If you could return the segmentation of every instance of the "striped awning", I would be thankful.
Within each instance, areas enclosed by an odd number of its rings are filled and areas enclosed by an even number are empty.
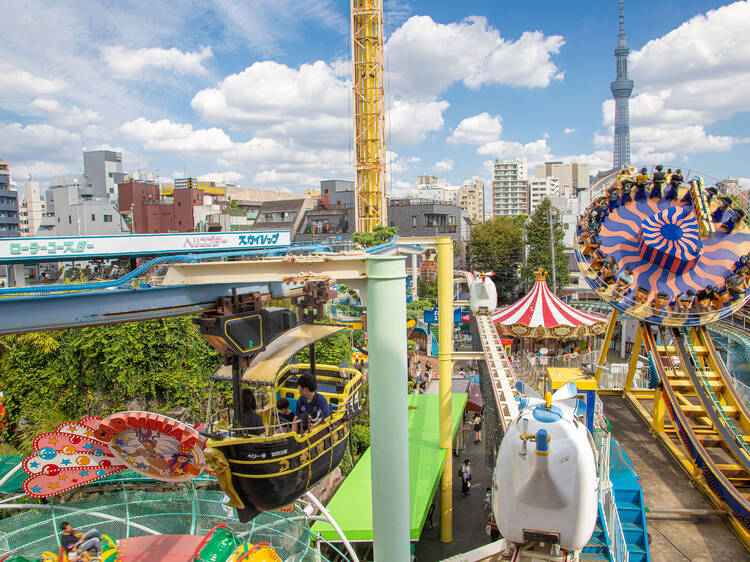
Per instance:
[[[498,331],[503,335],[523,336],[541,338],[553,337],[558,338],[598,335],[604,331],[607,319],[602,317],[582,312],[566,304],[553,294],[547,285],[544,272],[537,272],[537,280],[532,290],[518,302],[506,308],[492,313],[493,322],[498,325]]]

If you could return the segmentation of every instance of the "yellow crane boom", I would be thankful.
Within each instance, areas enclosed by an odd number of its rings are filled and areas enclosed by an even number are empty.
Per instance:
[[[383,55],[383,0],[351,0],[353,81],[353,108],[355,167],[355,227],[357,232],[371,232],[376,225],[387,226],[386,173],[385,156],[385,99],[383,77],[384,72]]]

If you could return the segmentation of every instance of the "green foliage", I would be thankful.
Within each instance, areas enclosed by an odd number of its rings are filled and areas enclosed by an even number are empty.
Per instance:
[[[352,235],[352,241],[363,247],[372,247],[387,242],[398,234],[398,227],[388,227],[379,225],[374,227],[372,232],[368,233],[362,232],[357,232]]]
[[[412,340],[407,340],[407,355],[413,355],[416,351],[416,342]]]
[[[340,332],[330,336],[319,342],[315,346],[317,363],[323,364],[338,365],[343,361],[350,363],[351,359],[351,350],[349,337],[348,333]],[[309,362],[309,348],[306,347],[296,354],[297,359],[303,363]]]
[[[418,278],[418,294],[420,299],[433,301],[433,305],[437,300],[438,296],[437,281],[431,282],[424,281],[420,278]]]
[[[230,208],[234,210],[240,209],[239,208],[239,206],[236,200],[231,200],[230,203]]]
[[[422,319],[424,310],[432,310],[434,307],[434,301],[426,299],[420,299],[406,304],[406,310],[407,320],[412,319]]]
[[[365,426],[356,424],[352,426],[352,443],[354,451],[356,457],[360,457],[370,445],[370,431],[369,426]]]
[[[519,217],[499,216],[491,221],[475,225],[467,249],[467,259],[471,268],[475,270],[487,271],[491,270],[495,273],[493,280],[497,288],[498,299],[501,304],[512,302],[519,280],[518,273],[519,267],[523,259],[523,235]]]
[[[534,271],[542,267],[550,273],[549,283],[552,287],[551,273],[552,269],[552,257],[549,213],[551,208],[550,198],[545,198],[538,206],[526,224],[525,232],[526,238],[526,243],[529,247],[527,261],[521,269],[522,277],[531,283],[535,282]],[[553,221],[555,255],[556,265],[557,288],[562,287],[570,282],[570,277],[568,269],[568,259],[565,253],[563,228],[559,221]],[[553,208],[552,215],[556,212]]]
[[[84,415],[105,415],[125,408],[128,402],[135,399],[141,408],[158,411],[167,411],[182,405],[196,418],[204,414],[208,392],[209,378],[221,362],[220,356],[207,344],[189,318],[169,318],[159,320],[9,336],[1,338],[4,351],[0,359],[0,389],[4,392],[8,418],[5,438],[14,446],[28,445],[28,435],[49,429],[66,420],[75,420]],[[26,422],[23,433],[15,431],[21,418]]]

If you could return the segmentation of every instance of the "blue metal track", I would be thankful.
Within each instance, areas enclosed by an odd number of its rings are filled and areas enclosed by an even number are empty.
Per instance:
[[[281,282],[270,283],[185,285],[162,287],[138,282],[152,267],[174,263],[238,260],[261,256],[276,256],[294,254],[329,253],[352,248],[352,243],[335,242],[308,244],[262,250],[190,254],[160,257],[150,261],[117,280],[81,284],[49,285],[4,289],[0,290],[0,334],[6,334],[143,320],[196,313],[212,307],[218,297],[230,295],[233,288],[240,292],[261,292],[276,298],[282,298],[289,295],[290,286]],[[367,253],[376,254],[397,246],[397,236],[387,243],[367,249]]]

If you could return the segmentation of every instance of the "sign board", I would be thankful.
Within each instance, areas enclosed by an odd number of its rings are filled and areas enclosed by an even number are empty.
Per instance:
[[[423,315],[423,319],[426,324],[438,323],[438,308],[436,304],[435,307],[431,310],[424,311]],[[461,307],[455,307],[454,310],[454,324],[458,324],[461,322],[462,312]]]
[[[42,261],[66,261],[129,256],[151,256],[227,250],[248,250],[290,246],[290,231],[258,231],[253,232],[180,233],[166,234],[70,237],[29,237],[0,239],[0,264],[9,263],[30,263]]]

